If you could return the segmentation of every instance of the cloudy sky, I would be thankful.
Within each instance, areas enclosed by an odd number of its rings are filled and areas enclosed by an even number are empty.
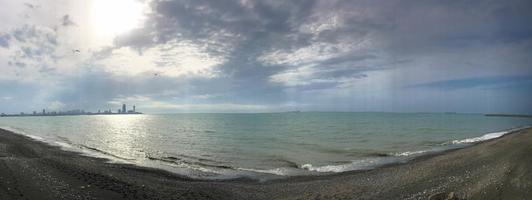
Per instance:
[[[378,0],[264,0],[260,1],[248,0],[34,0],[23,1],[0,0],[0,113],[29,112],[46,108],[50,110],[84,109],[88,110],[118,108],[121,103],[136,104],[140,111],[155,113],[164,112],[270,112],[294,110],[311,111],[382,111],[405,112],[483,112],[532,113],[532,2],[528,0],[404,0],[400,1]]]

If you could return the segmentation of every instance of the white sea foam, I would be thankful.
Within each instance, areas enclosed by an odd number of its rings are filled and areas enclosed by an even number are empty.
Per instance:
[[[486,134],[479,137],[470,138],[459,140],[453,140],[452,143],[455,144],[469,143],[473,143],[483,141],[500,137],[508,133],[508,131],[500,131],[502,132],[498,132],[490,133]]]
[[[417,151],[408,151],[399,153],[395,153],[392,155],[397,156],[410,156],[415,155],[424,154],[428,152],[430,152],[430,150],[421,150]]]
[[[526,127],[524,127],[502,131],[490,133],[488,133],[478,137],[469,138],[460,140],[454,140],[453,139],[452,144],[465,144],[474,143],[487,140],[498,138],[507,134],[513,132],[524,129],[529,128],[528,126]]]
[[[305,164],[301,165],[301,169],[306,169],[304,170],[319,172],[323,173],[328,172],[333,172],[335,173],[349,171],[362,170],[373,169],[373,168],[387,164],[394,163],[401,161],[401,159],[397,157],[386,157],[380,158],[369,158],[357,160],[347,164],[335,165],[314,166],[311,164]]]
[[[239,170],[255,172],[260,173],[270,174],[282,176],[291,175],[288,169],[287,168],[283,168],[265,169],[259,169],[241,168],[236,168]]]
[[[306,170],[320,172],[339,172],[348,171],[355,166],[351,164],[337,165],[332,165],[318,166],[314,166],[311,164],[305,164],[301,166],[301,168]]]
[[[231,164],[236,168],[228,168],[202,165],[194,163],[184,163],[178,162],[174,163],[162,162],[158,162],[153,160],[134,157],[120,159],[122,155],[114,156],[112,150],[108,153],[92,147],[98,147],[101,149],[106,150],[105,146],[91,146],[84,148],[77,143],[71,142],[67,138],[64,140],[58,136],[70,136],[69,131],[55,132],[42,130],[42,133],[56,133],[57,136],[45,134],[41,137],[30,134],[19,128],[5,127],[0,127],[2,128],[31,138],[38,141],[42,141],[52,145],[58,146],[66,150],[80,152],[85,155],[96,157],[106,158],[111,162],[121,162],[134,164],[142,166],[159,168],[176,173],[199,178],[232,178],[245,176],[254,177],[274,177],[308,175],[314,175],[322,173],[335,173],[349,171],[366,170],[388,164],[400,162],[405,162],[419,156],[448,149],[456,148],[460,148],[468,144],[500,137],[518,129],[489,133],[478,137],[474,137],[465,139],[453,140],[441,145],[426,149],[419,149],[427,146],[418,146],[419,148],[400,150],[405,152],[390,153],[384,156],[380,154],[376,156],[363,158],[344,164],[331,164],[333,161],[319,160],[314,163],[311,156],[307,164],[299,165],[296,162],[297,167],[291,164],[292,167],[280,167],[287,165],[273,165],[271,169],[259,169],[265,166],[247,166],[247,168],[237,168],[239,163]],[[27,129],[29,133],[31,130],[37,130],[41,132],[39,124],[36,124]],[[88,133],[87,129],[92,131],[92,127],[85,127],[84,132],[80,130],[80,134]],[[73,132],[73,129],[64,129]],[[155,147],[153,149],[164,151]],[[206,129],[205,132],[213,132]],[[23,125],[18,125],[21,127],[27,127]]]
[[[447,149],[460,148],[456,146],[443,146],[422,150],[401,152],[392,154],[389,157],[369,158],[353,161],[352,163],[337,165],[314,166],[311,164],[303,164],[300,168],[305,170],[323,173],[328,172],[333,172],[335,173],[348,171],[361,170],[373,169],[373,168],[387,164],[399,162],[403,161],[407,161],[415,157],[431,153],[439,152],[443,151]],[[478,142],[487,140],[497,138],[509,133],[524,129],[530,127],[523,127],[505,131],[495,132],[486,134],[479,137],[470,138],[459,140],[455,140],[450,143],[455,144],[465,144]]]

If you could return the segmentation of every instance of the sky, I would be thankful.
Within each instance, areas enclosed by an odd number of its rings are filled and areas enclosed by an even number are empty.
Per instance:
[[[274,112],[298,110],[307,111],[445,112],[502,113],[532,113],[532,0],[403,0],[399,1],[379,0],[261,0],[58,0],[34,0],[22,1],[0,0],[0,112],[11,113],[51,110],[84,109],[88,111],[120,108],[121,104],[136,105],[138,111],[150,113],[194,112]]]

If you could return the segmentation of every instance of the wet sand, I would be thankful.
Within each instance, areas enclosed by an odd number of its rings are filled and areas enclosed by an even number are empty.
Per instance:
[[[160,170],[138,167],[130,165],[107,163],[104,159],[88,157],[72,152],[68,152],[32,139],[0,129],[0,199],[173,199],[427,199],[431,196],[448,196],[452,191],[455,199],[529,199],[532,195],[532,129],[521,130],[494,140],[486,141],[466,148],[420,157],[408,163],[391,165],[368,171],[348,172],[316,177],[296,177],[260,183],[250,180],[212,181],[195,180]]]

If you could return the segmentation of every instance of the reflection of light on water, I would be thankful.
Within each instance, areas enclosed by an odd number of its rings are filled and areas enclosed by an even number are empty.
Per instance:
[[[144,140],[146,139],[145,124],[147,117],[140,115],[111,115],[109,116],[101,116],[104,133],[102,133],[102,141],[108,145],[114,152],[118,152],[121,156],[125,156],[129,158],[134,158],[139,156],[143,156]]]

